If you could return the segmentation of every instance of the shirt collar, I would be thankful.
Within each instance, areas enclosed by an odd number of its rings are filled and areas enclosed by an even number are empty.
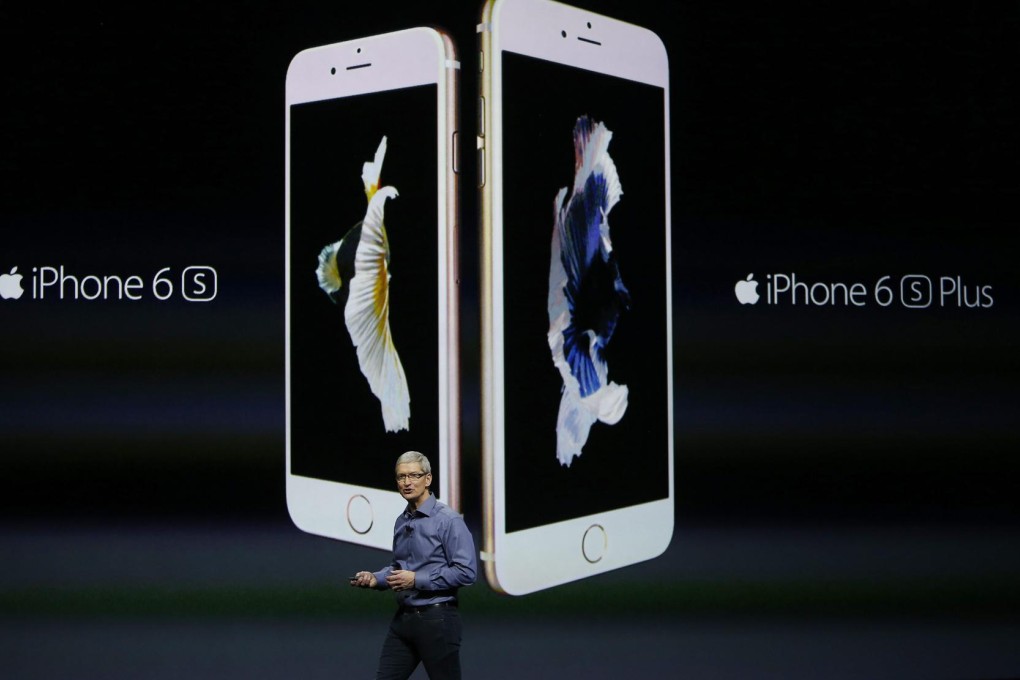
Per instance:
[[[428,516],[432,515],[438,500],[434,494],[430,493],[429,498],[419,507],[415,509],[409,507],[405,512],[412,517],[416,512]]]

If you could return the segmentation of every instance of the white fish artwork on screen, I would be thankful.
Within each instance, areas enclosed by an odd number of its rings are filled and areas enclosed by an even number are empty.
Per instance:
[[[390,247],[384,223],[384,201],[399,196],[396,188],[389,186],[379,187],[382,167],[387,147],[387,139],[384,135],[372,160],[363,164],[362,179],[368,204],[364,218],[346,233],[342,239],[323,248],[318,257],[317,278],[320,287],[334,303],[342,307],[347,330],[356,348],[360,369],[381,405],[384,428],[388,432],[409,430],[410,400],[406,377],[391,334],[389,321]]]
[[[563,380],[556,430],[558,461],[568,467],[581,453],[596,420],[612,426],[621,420],[628,406],[628,387],[609,381],[606,352],[621,314],[630,307],[630,295],[622,280],[610,236],[608,216],[623,194],[614,162],[607,151],[613,134],[602,122],[595,122],[587,115],[579,118],[574,126],[575,176],[569,199],[566,186],[555,197],[549,280],[548,306],[549,324],[548,340],[553,361]]]

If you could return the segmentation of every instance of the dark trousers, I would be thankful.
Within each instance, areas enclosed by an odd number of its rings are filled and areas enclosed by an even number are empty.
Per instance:
[[[461,640],[461,622],[459,611],[454,607],[432,607],[419,612],[398,612],[392,620],[382,648],[376,680],[406,680],[413,672],[419,663],[423,663],[431,680],[460,680],[461,672],[459,655]]]

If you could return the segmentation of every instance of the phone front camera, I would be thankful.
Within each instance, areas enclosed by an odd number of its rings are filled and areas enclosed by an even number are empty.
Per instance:
[[[565,30],[561,31],[561,36],[564,38],[568,37],[567,36],[567,34]]]
[[[357,47],[356,53],[360,54],[362,50],[360,47],[358,49]]]
[[[590,29],[592,28],[592,26],[591,22],[587,22],[587,28]]]
[[[330,70],[331,75],[335,75],[336,71],[336,68],[334,67],[333,66]]]

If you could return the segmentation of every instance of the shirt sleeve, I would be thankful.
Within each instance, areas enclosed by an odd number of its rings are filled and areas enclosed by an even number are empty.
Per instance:
[[[380,570],[373,573],[377,582],[376,589],[383,590],[389,589],[389,585],[385,578],[394,570],[393,565],[388,565]]]
[[[442,530],[444,550],[446,554],[446,563],[429,567],[415,573],[415,588],[422,591],[446,590],[470,585],[475,582],[477,569],[476,562],[476,553],[473,539],[463,520],[458,514],[445,523]]]
[[[400,568],[394,559],[391,563],[381,569],[381,570],[373,572],[377,582],[376,589],[381,590],[386,590],[390,589],[389,585],[386,579],[393,570]],[[397,549],[396,528],[394,530],[393,553],[395,556]],[[399,517],[395,522],[395,528],[399,521]]]

